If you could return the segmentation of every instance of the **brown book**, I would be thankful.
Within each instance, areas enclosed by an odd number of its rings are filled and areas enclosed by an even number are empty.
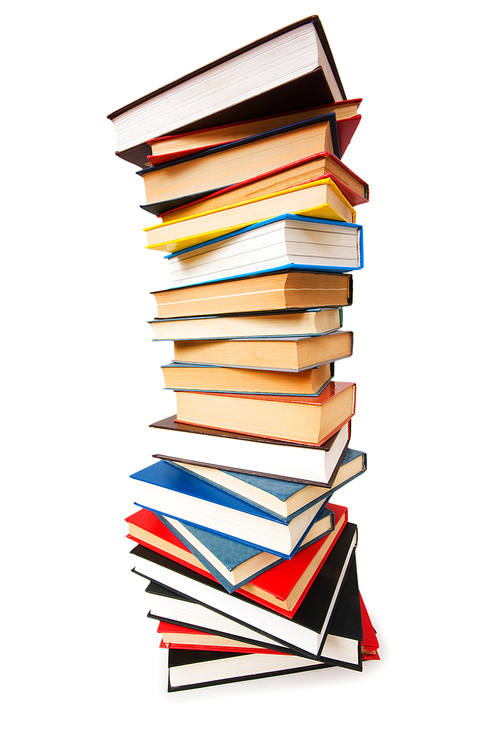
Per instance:
[[[314,395],[319,393],[326,385],[330,381],[333,364],[325,364],[318,367],[297,372],[290,372],[263,370],[191,365],[174,362],[161,367],[163,374],[166,388],[182,391],[225,392],[264,394]]]
[[[174,341],[174,355],[176,361],[190,363],[283,371],[300,371],[347,357],[352,354],[352,332],[341,330],[323,335],[288,338],[255,338],[224,340]]]
[[[185,392],[177,392],[177,420],[184,423],[263,437],[313,445],[320,445],[337,432],[351,419],[355,411],[355,384],[351,383],[331,381],[318,396],[306,397],[247,395],[249,394],[228,394]]]
[[[174,415],[151,424],[151,428],[155,429],[156,458],[212,467],[227,471],[257,475],[264,475],[277,479],[328,487],[332,487],[347,449],[350,433],[350,421],[330,438],[321,444],[315,446],[210,428],[178,422]]]
[[[290,270],[211,283],[164,290],[153,292],[157,305],[158,318],[212,315],[243,312],[289,310],[316,307],[333,307],[350,305],[352,301],[352,275]]]
[[[288,312],[248,314],[225,316],[170,318],[155,319],[149,322],[156,340],[191,340],[252,337],[272,337],[322,334],[338,329],[342,326],[342,308],[325,308]]]

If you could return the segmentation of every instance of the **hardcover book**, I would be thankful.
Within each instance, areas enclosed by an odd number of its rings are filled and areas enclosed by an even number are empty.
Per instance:
[[[218,316],[156,319],[150,322],[155,340],[195,340],[255,337],[263,338],[270,337],[288,337],[323,334],[338,329],[342,326],[342,308],[325,308],[323,309],[310,309],[292,312],[266,313]]]
[[[189,524],[182,523],[141,508],[126,519],[129,526],[128,538],[221,583],[230,593],[265,571],[286,560],[277,556]],[[339,506],[328,503],[318,516],[304,538],[298,552],[324,537],[335,528],[335,513],[340,523],[347,517],[347,512]],[[180,532],[176,535],[175,524],[191,533],[183,538]]]
[[[200,479],[167,461],[162,460],[130,476],[134,482],[136,505],[166,516],[199,526],[285,558],[290,558],[300,546],[307,532],[326,503],[331,490],[325,488],[325,493],[287,519],[282,519]]]
[[[191,650],[180,642],[169,647],[168,666],[168,690],[173,691],[291,673],[292,672],[331,667],[335,666],[358,671],[362,670],[360,643],[362,630],[359,606],[360,598],[357,583],[355,556],[354,554],[332,619],[321,655],[314,660],[297,652],[285,651],[280,652],[279,648],[263,648],[256,646],[254,653],[248,649],[253,645],[228,637],[204,634],[194,628],[185,633],[186,628],[168,626],[168,636],[186,643],[191,640],[195,642]],[[203,641],[209,642],[204,649],[199,643]],[[159,631],[166,624],[160,622]]]
[[[293,396],[182,392],[176,393],[177,405],[177,422],[191,424],[274,439],[319,446],[341,429],[355,414],[355,384],[351,382],[337,382],[331,381],[318,396],[297,397]]]
[[[349,306],[352,302],[352,274],[333,274],[316,271],[289,270],[250,275],[237,279],[214,283],[187,286],[153,292],[157,305],[158,317],[176,317],[264,311],[278,311],[320,307]]]
[[[166,388],[178,391],[221,392],[260,394],[319,395],[334,375],[334,362],[298,372],[290,372],[250,369],[172,362],[161,367]]]
[[[331,221],[291,214],[285,214],[254,224],[205,242],[186,248],[182,251],[167,256],[172,287],[182,287],[187,285],[218,282],[256,273],[274,272],[288,269],[339,273],[360,269],[364,266],[363,233],[362,226],[352,223]]]
[[[307,108],[347,99],[325,34],[318,16],[310,16],[257,40],[112,112],[108,117],[114,124],[117,140],[117,155],[137,165],[145,164],[150,150],[146,142],[154,137],[278,114],[300,108]]]
[[[354,224],[356,220],[356,212],[330,178],[324,178],[271,194],[232,205],[208,213],[196,214],[181,220],[167,221],[144,229],[147,235],[147,248],[154,249],[167,253],[174,253],[228,234],[252,224],[261,222],[283,214],[297,214],[327,220],[339,221]]]
[[[214,192],[220,189],[254,179],[269,173],[281,170],[323,152],[338,154],[338,141],[335,115],[329,115],[301,123],[297,123],[249,138],[221,145],[156,166],[147,168],[136,173],[143,178],[147,204],[169,201],[195,193]],[[173,210],[174,217],[179,210]]]
[[[174,340],[174,357],[177,362],[204,365],[260,369],[275,371],[299,371],[312,368],[348,357],[352,354],[353,342],[353,333],[346,330],[337,330],[322,334],[293,337],[241,338],[203,340]]]
[[[241,433],[206,428],[177,422],[175,415],[150,425],[155,429],[155,445],[157,449],[155,457],[224,469],[230,469],[251,474],[261,474],[276,478],[284,478],[301,483],[309,483],[330,488],[334,481],[346,450],[350,435],[350,422],[341,428],[332,438],[317,446],[284,441],[272,440]]]

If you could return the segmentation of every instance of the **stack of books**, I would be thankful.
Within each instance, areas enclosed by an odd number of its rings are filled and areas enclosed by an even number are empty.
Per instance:
[[[137,509],[127,520],[135,573],[148,581],[150,612],[168,654],[168,691],[335,666],[361,671],[363,659],[378,659],[378,640],[359,592],[356,565],[357,529],[336,491],[366,471],[366,454],[350,448],[351,422],[355,412],[356,384],[333,379],[335,362],[352,355],[352,333],[343,329],[343,309],[352,303],[353,271],[363,268],[363,233],[354,208],[368,200],[368,185],[344,164],[342,157],[359,123],[359,100],[347,100],[320,20],[313,16],[281,29],[109,115],[116,128],[119,156],[140,167],[146,194],[144,209],[158,218],[146,230],[148,247],[165,253],[171,287],[154,292],[158,317],[150,322],[155,340],[173,340],[174,362],[162,366],[166,387],[175,391],[177,414],[152,424],[157,450],[152,464],[132,475]]]

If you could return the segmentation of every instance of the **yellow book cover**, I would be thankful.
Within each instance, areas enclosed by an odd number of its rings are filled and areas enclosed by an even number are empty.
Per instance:
[[[276,216],[289,213],[352,223],[356,222],[356,211],[329,177],[281,191],[211,211],[193,215],[189,217],[159,224],[145,228],[148,242],[147,248],[156,249],[169,253],[176,253],[192,246],[205,243],[254,223],[264,221]]]

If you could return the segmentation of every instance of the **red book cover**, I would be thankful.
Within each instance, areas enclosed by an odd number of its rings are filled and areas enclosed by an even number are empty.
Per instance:
[[[363,639],[361,646],[363,660],[379,660],[380,658],[378,653],[379,643],[376,633],[361,595],[360,593],[360,604],[362,621]]]
[[[156,632],[163,634],[160,647],[164,648],[179,648],[197,650],[212,650],[229,652],[278,654],[282,652],[253,645],[234,639],[226,638],[194,629],[160,621]],[[190,642],[190,636],[195,637],[201,637],[204,641]],[[168,641],[165,640],[165,634],[168,634]]]

